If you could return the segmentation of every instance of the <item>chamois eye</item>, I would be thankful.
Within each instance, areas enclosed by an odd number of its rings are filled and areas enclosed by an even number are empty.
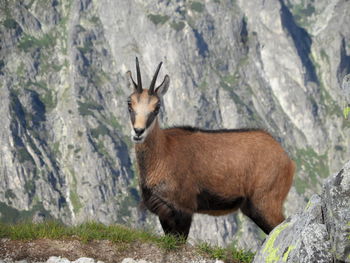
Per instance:
[[[132,105],[130,100],[127,101],[129,113],[130,112],[132,111]]]

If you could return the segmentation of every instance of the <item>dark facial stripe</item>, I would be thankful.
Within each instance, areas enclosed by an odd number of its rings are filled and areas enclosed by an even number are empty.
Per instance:
[[[158,112],[151,112],[148,117],[146,124],[146,129],[151,125],[158,114]]]
[[[134,111],[130,111],[130,116],[132,124],[136,123],[135,122],[135,112]]]

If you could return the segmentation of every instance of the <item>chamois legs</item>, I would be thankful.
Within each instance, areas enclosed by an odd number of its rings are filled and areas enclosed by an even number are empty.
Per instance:
[[[178,237],[183,237],[187,239],[189,232],[192,220],[192,215],[174,210],[173,210],[171,214],[165,217],[158,216],[162,227],[165,233],[166,234],[170,234],[174,235]]]

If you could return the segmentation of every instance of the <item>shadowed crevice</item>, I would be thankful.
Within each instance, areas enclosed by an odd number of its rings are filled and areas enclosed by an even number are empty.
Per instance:
[[[314,82],[318,84],[319,82],[316,72],[315,67],[310,57],[311,50],[312,40],[307,31],[301,27],[296,24],[294,18],[292,14],[288,8],[282,0],[279,0],[281,7],[280,13],[281,17],[282,27],[287,30],[291,37],[293,41],[299,57],[305,70],[304,81],[307,82]]]
[[[206,57],[208,53],[208,45],[204,39],[203,36],[198,30],[194,29],[193,30],[196,40],[196,44],[198,49],[199,55],[203,56],[201,57]]]
[[[340,85],[341,87],[344,76],[350,73],[350,57],[346,52],[346,43],[344,37],[342,39],[340,50],[340,62],[337,71],[337,77],[339,85]]]

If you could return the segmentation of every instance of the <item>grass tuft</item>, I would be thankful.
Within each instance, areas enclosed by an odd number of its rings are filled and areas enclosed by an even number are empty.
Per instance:
[[[176,237],[172,235],[163,235],[165,236],[161,236],[158,241],[157,239],[158,246],[166,250],[174,250],[178,249],[185,244],[186,244],[186,239],[182,237]]]
[[[223,248],[218,246],[212,246],[205,242],[198,245],[198,249],[201,253],[205,254],[214,259],[223,260],[230,262],[235,262],[248,263],[252,262],[255,254],[249,251],[248,252],[243,250],[239,249],[232,245],[231,246],[227,248]]]

